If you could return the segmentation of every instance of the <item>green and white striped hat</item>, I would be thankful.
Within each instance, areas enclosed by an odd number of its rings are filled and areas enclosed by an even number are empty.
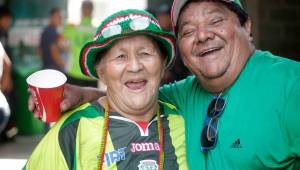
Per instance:
[[[159,23],[154,16],[147,12],[143,10],[131,9],[123,10],[113,14],[105,19],[98,28],[93,40],[85,44],[81,50],[80,55],[80,61],[81,71],[86,75],[93,78],[97,79],[98,77],[95,68],[95,60],[98,53],[102,51],[111,47],[113,43],[119,39],[134,35],[140,34],[149,36],[159,43],[165,50],[167,54],[167,63],[166,67],[170,67],[174,61],[175,53],[175,37],[172,33],[163,31]]]

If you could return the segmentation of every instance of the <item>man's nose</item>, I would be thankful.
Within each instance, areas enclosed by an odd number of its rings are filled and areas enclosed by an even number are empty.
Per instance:
[[[205,41],[210,40],[214,38],[214,32],[212,31],[208,28],[204,26],[200,25],[199,25],[197,29],[196,39],[197,43],[207,42]]]

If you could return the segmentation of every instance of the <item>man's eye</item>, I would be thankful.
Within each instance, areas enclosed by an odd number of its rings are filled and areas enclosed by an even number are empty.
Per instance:
[[[224,20],[221,18],[217,18],[219,19],[212,20],[211,24],[214,25],[215,25],[222,22]]]
[[[180,35],[183,37],[187,37],[192,35],[195,31],[191,29],[187,30],[182,31],[182,33]]]

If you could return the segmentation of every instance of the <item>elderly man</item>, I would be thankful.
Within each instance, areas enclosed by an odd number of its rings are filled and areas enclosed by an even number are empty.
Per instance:
[[[300,63],[276,56],[266,51],[256,50],[252,42],[251,31],[251,23],[239,0],[174,0],[172,11],[172,18],[174,30],[177,36],[180,53],[183,61],[194,75],[176,83],[164,86],[160,90],[160,100],[174,103],[184,116],[186,128],[187,156],[190,169],[300,169],[300,127],[300,108],[299,104],[300,98]],[[88,94],[96,95],[95,90],[84,89],[82,96],[86,101],[94,97]],[[75,102],[78,98],[66,99],[62,107]],[[78,93],[77,86],[74,90]]]
[[[256,50],[252,42],[251,31],[251,22],[238,0],[201,1],[197,0],[175,0],[173,5],[172,18],[174,30],[177,36],[182,59],[191,72],[195,75],[175,84],[161,88],[160,98],[175,104],[179,109],[184,111],[187,133],[187,151],[189,164],[191,169],[201,168],[212,169],[298,169],[300,165],[300,130],[299,126],[300,120],[300,109],[299,105],[300,97],[300,64],[296,62],[276,56],[268,52]]]

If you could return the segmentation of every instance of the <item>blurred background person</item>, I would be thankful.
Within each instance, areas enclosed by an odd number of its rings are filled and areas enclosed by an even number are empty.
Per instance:
[[[1,7],[0,5],[0,41],[8,56],[10,57],[11,55],[10,49],[8,43],[8,34],[12,19],[12,15],[10,9],[6,6],[2,5]]]
[[[161,24],[162,29],[169,31],[172,31],[171,18],[170,14],[171,8],[171,4],[167,1],[162,1],[161,4],[152,7],[151,5],[148,10],[148,11],[152,13],[158,19]],[[150,3],[152,2],[147,2]]]
[[[7,100],[11,109],[12,107],[12,112],[15,112],[13,111],[13,107],[16,101],[14,87],[12,79],[11,68],[11,64],[12,58],[9,58],[12,56],[11,49],[9,45],[9,32],[13,17],[12,18],[12,14],[10,10],[7,6],[3,5],[1,6],[0,7],[0,36],[1,50],[0,48],[1,54],[0,60],[1,65],[0,70],[2,76],[1,77],[1,109],[4,105],[6,108],[7,102]],[[11,117],[6,117],[10,119],[6,120],[1,120],[7,122],[0,125],[3,129],[0,132],[0,140],[4,141],[8,141],[14,138],[17,134],[17,130],[15,120]],[[4,113],[2,108],[2,113]],[[3,95],[4,93],[5,97]],[[8,109],[3,109],[6,110]]]
[[[148,11],[154,15],[158,20],[161,24],[162,29],[168,31],[172,31],[171,22],[171,15],[170,17],[171,10],[172,0],[168,0],[166,1],[161,1],[157,4],[156,5],[154,1],[148,1]],[[184,65],[181,59],[178,55],[179,51],[177,50],[176,54],[176,58],[174,62],[174,65],[170,70],[166,71],[166,72],[162,80],[161,84],[164,84],[184,79],[185,77],[189,75],[189,71],[188,70]]]
[[[60,45],[62,40],[59,31],[63,23],[63,19],[62,16],[61,11],[59,8],[55,7],[51,9],[50,13],[49,22],[48,26],[45,27],[41,35],[40,44],[40,50],[42,58],[42,68],[45,69],[55,69],[64,72],[65,62],[62,56],[63,56],[64,52],[63,53],[64,48]]]
[[[88,86],[97,87],[97,81],[93,80],[90,78],[86,76],[81,72],[78,60],[79,60],[80,50],[83,45],[91,39],[96,30],[95,27],[92,26],[92,22],[93,4],[90,0],[86,0],[82,2],[81,7],[81,17],[80,24],[78,25],[71,24],[67,24],[64,30],[64,36],[67,41],[69,45],[69,50],[68,61],[66,67],[66,72],[68,76],[68,82],[72,84],[83,86]]]
[[[5,68],[8,67],[8,68],[5,74],[6,74],[4,78],[2,79],[1,80],[1,91],[8,95],[13,90],[13,86],[10,69],[11,63],[11,59],[6,57],[10,57],[11,55],[11,50],[8,43],[8,34],[12,20],[12,16],[11,12],[8,7],[4,6],[1,6],[0,9],[0,38],[1,46],[3,49],[6,55],[3,55],[6,61],[4,66]],[[2,72],[2,66],[1,68],[1,74]]]
[[[2,138],[1,136],[0,141],[4,141],[10,137],[14,136],[16,134],[14,133],[10,133],[10,131],[5,131],[5,129],[9,120],[10,116],[10,108],[6,99],[6,98],[2,92],[4,90],[7,88],[6,85],[6,81],[12,81],[10,80],[9,80],[11,76],[10,77],[10,72],[11,64],[10,60],[5,51],[0,41],[0,131],[1,135],[3,133]]]

